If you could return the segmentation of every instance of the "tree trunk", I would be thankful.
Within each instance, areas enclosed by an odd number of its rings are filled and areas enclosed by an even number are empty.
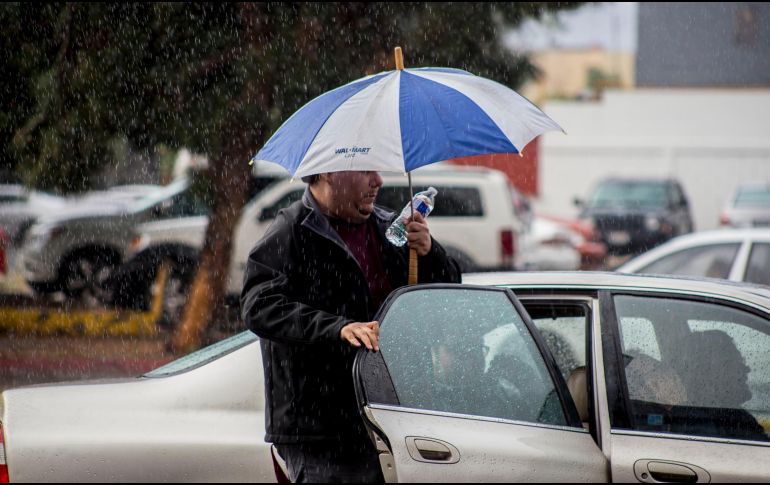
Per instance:
[[[224,300],[232,251],[234,229],[239,219],[241,211],[247,201],[251,171],[248,161],[251,155],[258,148],[260,141],[254,129],[245,124],[231,123],[227,128],[232,135],[226,143],[220,156],[211,162],[210,169],[214,191],[214,202],[199,261],[199,266],[190,288],[187,304],[183,312],[181,320],[171,339],[171,347],[174,352],[186,353],[199,348],[205,331],[212,324],[213,316],[224,315]]]

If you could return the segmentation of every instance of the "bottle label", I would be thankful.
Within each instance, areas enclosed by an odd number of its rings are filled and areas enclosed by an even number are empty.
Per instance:
[[[415,208],[415,210],[424,216],[428,213],[428,206],[424,201],[420,201]]]

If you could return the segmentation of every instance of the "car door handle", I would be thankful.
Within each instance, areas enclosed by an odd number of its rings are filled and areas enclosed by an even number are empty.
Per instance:
[[[432,439],[413,437],[407,437],[407,448],[410,454],[415,461],[434,463],[451,464],[459,462],[459,451],[451,444]]]
[[[671,463],[655,462],[650,462],[648,465],[648,469],[652,478],[658,482],[677,483],[696,483],[698,480],[698,476],[695,471],[686,466]]]
[[[639,460],[634,465],[634,472],[637,479],[643,483],[711,483],[711,477],[707,471],[697,466],[686,463],[681,463],[652,460]]]
[[[451,450],[443,444],[433,441],[417,439],[415,441],[415,446],[422,457],[427,460],[436,461],[449,461],[452,456]]]

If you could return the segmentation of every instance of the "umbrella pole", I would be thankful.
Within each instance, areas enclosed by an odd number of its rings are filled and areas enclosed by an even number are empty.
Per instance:
[[[418,256],[416,250],[410,248],[409,253],[409,265],[408,284],[411,285],[417,284],[418,280]],[[403,70],[404,66],[403,55],[401,47],[396,47],[394,50],[394,55],[396,67],[397,70]],[[410,197],[411,215],[410,219],[414,217],[414,203],[413,201],[414,195],[412,186],[411,173],[407,172],[408,177]]]
[[[411,285],[417,284],[418,280],[418,256],[415,249],[410,248],[409,253],[409,267],[408,284]],[[411,172],[408,172],[408,180],[410,196],[410,202],[412,218],[414,217],[415,210],[414,207],[414,196],[411,176]]]

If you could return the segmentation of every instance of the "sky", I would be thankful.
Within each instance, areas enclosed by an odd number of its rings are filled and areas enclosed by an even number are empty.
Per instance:
[[[574,11],[562,12],[545,17],[540,21],[526,21],[517,29],[507,34],[504,41],[509,48],[519,51],[534,51],[556,49],[572,49],[601,48],[611,51],[636,52],[638,3],[634,2],[608,2],[604,3],[586,5]]]

